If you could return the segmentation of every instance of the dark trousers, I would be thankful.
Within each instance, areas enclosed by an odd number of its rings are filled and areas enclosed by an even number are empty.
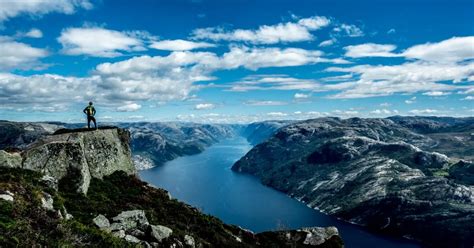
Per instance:
[[[94,123],[94,127],[97,128],[96,121],[96,119],[92,116],[87,116],[87,124],[89,129],[90,127],[90,122],[92,121]]]

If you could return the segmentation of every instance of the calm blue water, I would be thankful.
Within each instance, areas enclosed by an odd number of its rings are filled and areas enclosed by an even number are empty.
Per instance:
[[[314,210],[282,193],[261,184],[258,179],[252,176],[236,173],[231,170],[233,163],[248,152],[251,148],[250,144],[243,138],[239,137],[221,142],[212,146],[200,154],[192,156],[182,157],[169,162],[162,166],[140,172],[141,179],[155,186],[168,190],[173,197],[196,207],[207,213],[217,217],[228,223],[237,225],[255,232],[284,229],[293,229],[312,226],[337,226],[347,247],[420,247],[412,242],[404,240],[398,240],[369,233],[357,226],[343,222]]]

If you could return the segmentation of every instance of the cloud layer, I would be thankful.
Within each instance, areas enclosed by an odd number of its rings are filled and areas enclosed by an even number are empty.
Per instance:
[[[0,1],[0,22],[1,22],[14,17],[22,14],[26,14],[34,16],[39,16],[50,13],[55,12],[67,14],[73,14],[76,10],[81,8],[86,9],[91,9],[93,6],[90,1],[86,0],[43,0],[39,1],[25,0],[12,1],[6,0],[8,1]]]
[[[323,16],[312,16],[314,17],[299,19],[292,22],[281,23],[274,25],[264,25],[255,30],[249,29],[242,29],[226,30],[223,28],[202,28],[194,30],[192,34],[193,39],[201,40],[226,41],[234,41],[245,42],[255,44],[274,44],[284,42],[292,42],[309,41],[315,39],[311,32],[320,29],[329,25],[331,20]]]

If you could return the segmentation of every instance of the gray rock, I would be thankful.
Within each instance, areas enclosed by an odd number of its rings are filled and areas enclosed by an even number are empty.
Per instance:
[[[189,235],[185,235],[184,239],[184,243],[188,246],[194,248],[195,246],[195,241],[193,237]]]
[[[141,230],[137,229],[134,229],[129,232],[130,234],[130,235],[140,238],[145,237],[145,232]]]
[[[165,226],[159,225],[150,225],[150,236],[154,238],[156,241],[160,242],[164,239],[168,238],[172,233],[173,232],[172,229],[169,228]]]
[[[127,235],[129,234],[125,235],[124,239],[128,242],[133,243],[139,243],[142,241],[137,238],[131,235]]]
[[[102,129],[94,131],[63,133],[44,137],[31,145],[24,153],[23,168],[42,172],[46,175],[59,180],[72,173],[77,180],[77,191],[86,194],[89,186],[91,177],[100,179],[104,176],[109,175],[116,171],[123,171],[129,174],[133,174],[137,172],[133,165],[129,144],[129,133],[123,129],[115,128],[109,129]]]
[[[57,192],[58,188],[58,180],[51,176],[45,175],[39,180],[47,186],[56,190]]]
[[[139,229],[146,230],[146,229],[149,224],[144,211],[142,210],[132,210],[130,211],[125,211],[121,213],[112,219],[114,223],[112,225],[116,224],[117,223],[116,227],[120,226],[121,228],[120,229],[126,230],[130,230],[138,227]]]
[[[42,208],[43,208],[50,211],[54,211],[54,206],[53,208],[54,201],[52,197],[52,196],[47,193],[43,192],[43,197],[41,199]]]
[[[66,213],[65,219],[68,220],[70,220],[74,218],[72,214]]]
[[[0,150],[0,167],[19,168],[21,167],[22,159],[20,153],[9,153],[3,150]]]
[[[319,227],[315,227],[311,228],[303,228],[302,231],[307,233],[307,234],[303,243],[306,245],[316,246],[320,245],[324,243],[332,237],[335,236],[339,235],[338,231],[336,227],[329,227],[325,228]]]
[[[108,228],[112,231],[124,230],[124,226],[120,223],[116,222],[115,223],[111,223],[110,227]]]
[[[108,219],[103,215],[99,215],[93,219],[93,223],[98,227],[101,229],[105,229],[110,227],[110,223]]]
[[[119,231],[112,232],[112,235],[119,238],[125,238],[126,234],[124,230],[117,230]]]
[[[13,196],[12,196],[8,194],[0,194],[0,199],[7,201],[13,202],[14,200]]]

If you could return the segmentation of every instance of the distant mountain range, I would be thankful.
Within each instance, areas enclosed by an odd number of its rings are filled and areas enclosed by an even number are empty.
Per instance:
[[[257,145],[235,164],[232,169],[236,171],[252,174],[260,178],[263,183],[284,192],[314,208],[326,213],[380,232],[417,239],[431,246],[450,247],[472,247],[474,242],[474,165],[472,161],[474,157],[474,118],[402,117],[397,116],[384,119],[369,119],[353,118],[349,119],[323,118],[293,123],[281,128],[271,137],[264,142]]]

